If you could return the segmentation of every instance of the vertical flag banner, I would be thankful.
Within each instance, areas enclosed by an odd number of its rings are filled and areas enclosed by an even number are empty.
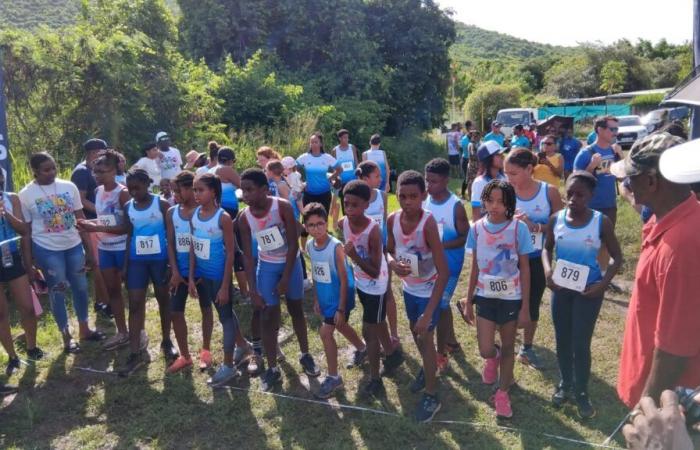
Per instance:
[[[5,109],[4,82],[4,77],[2,63],[2,56],[0,52],[0,168],[5,176],[5,183],[4,190],[12,190],[13,188],[11,164],[11,160],[9,154],[9,143],[7,133],[7,126]]]

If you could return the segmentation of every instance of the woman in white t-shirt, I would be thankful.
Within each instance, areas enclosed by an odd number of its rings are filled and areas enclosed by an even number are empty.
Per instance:
[[[495,141],[486,141],[481,144],[477,150],[477,158],[479,162],[479,170],[477,178],[473,181],[471,192],[471,204],[472,210],[471,221],[474,222],[482,217],[482,212],[481,195],[485,186],[493,179],[506,180],[506,177],[503,172],[504,161],[502,153],[506,150]]]
[[[158,193],[160,187],[161,175],[161,169],[159,163],[159,157],[160,153],[156,143],[149,143],[142,148],[142,153],[143,155],[131,168],[139,168],[146,171],[152,181],[150,188],[151,192]]]
[[[31,244],[31,253],[26,260],[34,262],[41,270],[47,282],[53,315],[62,334],[65,353],[75,353],[81,350],[78,343],[73,340],[69,330],[67,310],[65,303],[66,292],[72,292],[73,304],[79,322],[79,335],[81,340],[98,341],[104,339],[104,334],[96,330],[91,330],[88,325],[88,289],[85,268],[93,265],[92,254],[89,237],[81,235],[76,227],[77,219],[84,219],[83,207],[77,187],[69,181],[55,178],[57,170],[54,159],[45,151],[31,156],[30,163],[35,179],[22,189],[19,194],[25,221],[31,226],[28,240]],[[28,270],[29,276],[34,277],[34,270]]]

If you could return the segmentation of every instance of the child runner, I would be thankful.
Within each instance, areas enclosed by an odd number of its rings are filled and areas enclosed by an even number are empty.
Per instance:
[[[275,187],[276,196],[291,202],[291,190],[283,176],[284,174],[284,167],[280,161],[276,160],[270,160],[265,167],[265,172],[269,183]],[[298,213],[295,213],[295,218],[298,217]]]
[[[379,188],[381,190],[388,193],[390,189],[390,185],[388,176],[391,173],[389,164],[385,151],[380,149],[381,139],[380,134],[373,134],[370,139],[370,149],[362,153],[362,159],[363,161],[367,160],[375,162],[379,166],[381,173],[381,182]]]
[[[541,256],[541,252],[547,230],[547,225],[550,215],[562,209],[563,205],[558,189],[542,181],[535,181],[533,168],[537,163],[537,158],[534,153],[527,149],[521,148],[515,148],[509,154],[505,163],[505,172],[509,182],[516,191],[516,218],[524,222],[528,227],[534,251],[529,255],[530,277],[530,322],[523,332],[523,345],[517,356],[518,361],[536,369],[540,369],[541,365],[533,347],[533,342],[539,319],[541,302],[546,286],[546,281]]]
[[[234,151],[229,147],[219,147],[216,155],[218,164],[208,171],[218,176],[221,181],[222,189],[221,207],[227,212],[234,222],[234,229],[237,242],[234,259],[234,272],[239,288],[241,296],[244,302],[249,301],[249,293],[243,261],[243,255],[240,249],[240,237],[236,220],[238,214],[239,206],[236,190],[240,185],[240,177],[235,167],[236,161],[236,157]]]
[[[561,380],[552,399],[553,406],[558,407],[568,401],[576,403],[579,417],[586,419],[591,418],[596,414],[588,396],[588,383],[591,365],[591,341],[596,321],[602,304],[604,292],[622,264],[622,255],[612,222],[608,217],[587,207],[597,184],[597,179],[588,171],[575,172],[567,179],[566,186],[567,207],[550,218],[545,247],[541,253],[548,285],[553,292],[551,307],[555,333],[557,357]],[[597,259],[602,244],[609,249],[613,262],[602,275]],[[556,265],[552,267],[553,254],[556,249]]]
[[[37,321],[32,298],[32,293],[27,273],[25,267],[32,267],[31,262],[23,258],[28,252],[20,252],[19,240],[12,240],[28,234],[30,228],[24,221],[19,197],[14,193],[2,191],[5,181],[4,171],[0,171],[0,242],[1,259],[0,272],[0,282],[8,284],[10,296],[16,302],[20,315],[21,323],[25,333],[27,356],[32,360],[39,360],[44,356],[43,352],[36,344]],[[0,289],[0,342],[7,353],[9,358],[5,373],[9,377],[20,368],[20,360],[15,351],[9,320],[8,301],[4,289]],[[31,241],[22,238],[23,247],[31,245]]]
[[[174,206],[176,202],[172,192],[171,180],[167,178],[161,178],[159,185],[160,187],[160,198],[166,202],[170,206]]]
[[[363,306],[363,333],[367,347],[366,352],[355,352],[355,365],[359,366],[367,353],[369,357],[371,380],[364,390],[367,395],[375,396],[383,393],[384,389],[380,374],[380,342],[385,351],[386,356],[384,370],[388,374],[403,362],[402,351],[392,346],[386,322],[386,293],[388,289],[388,270],[382,244],[380,228],[375,221],[366,216],[366,211],[371,195],[371,189],[365,181],[353,180],[346,185],[344,195],[346,216],[341,219],[339,225],[342,231],[345,243],[345,252],[353,262],[355,282],[360,300]]]
[[[341,242],[328,234],[327,213],[321,203],[310,203],[303,211],[304,225],[313,240],[307,242],[307,251],[311,260],[314,283],[314,311],[324,319],[320,332],[328,367],[328,374],[322,383],[316,396],[320,398],[328,398],[343,385],[342,377],[338,375],[337,346],[334,336],[335,328],[357,348],[355,355],[366,355],[365,345],[348,323],[350,314],[355,305],[354,279]]]
[[[492,180],[496,179],[501,180],[505,180],[506,178],[503,172],[503,153],[506,149],[499,145],[497,141],[491,140],[482,143],[477,150],[477,156],[479,163],[478,176],[473,180],[470,197],[472,210],[471,220],[474,222],[483,216],[481,198],[484,187]]]
[[[334,155],[341,169],[340,178],[340,185],[338,192],[340,205],[343,215],[345,214],[343,202],[343,189],[346,184],[357,178],[355,171],[358,164],[357,148],[349,142],[349,131],[345,129],[341,129],[336,133],[339,143],[334,149]]]
[[[440,312],[439,305],[449,277],[449,272],[436,221],[429,212],[422,208],[422,203],[426,199],[425,180],[421,174],[412,170],[402,172],[397,181],[397,191],[401,209],[389,216],[387,223],[389,231],[387,249],[389,253],[389,266],[402,280],[405,307],[414,339],[422,356],[422,368],[411,387],[413,393],[426,389],[416,411],[416,419],[420,422],[429,422],[441,408],[436,389],[436,351],[433,331],[439,320]]]
[[[448,190],[450,171],[450,163],[446,160],[439,157],[428,162],[425,167],[425,179],[427,183],[428,198],[424,201],[423,208],[431,213],[437,222],[438,229],[445,253],[449,269],[449,278],[440,305],[440,320],[437,327],[437,363],[438,373],[444,372],[448,365],[448,354],[458,351],[460,347],[455,336],[452,313],[450,303],[456,289],[463,265],[465,252],[464,248],[469,227],[466,211],[460,199]]]
[[[99,262],[99,268],[110,296],[110,308],[114,316],[117,333],[105,341],[102,347],[106,350],[113,350],[129,344],[129,336],[125,317],[124,300],[122,294],[122,276],[121,272],[124,267],[124,257],[126,249],[127,229],[124,208],[130,197],[126,187],[116,182],[116,174],[119,162],[118,154],[112,150],[106,150],[95,162],[93,170],[97,183],[95,206],[97,217],[96,221],[78,220],[78,226],[83,231],[97,233],[97,242]]]
[[[492,180],[482,189],[481,200],[485,215],[474,224],[469,233],[467,247],[472,250],[472,268],[469,281],[468,296],[460,302],[463,316],[469,325],[475,323],[473,305],[477,305],[476,318],[477,335],[480,354],[485,360],[482,376],[483,383],[492,384],[499,380],[499,388],[491,399],[495,405],[496,415],[500,418],[509,418],[513,415],[508,391],[513,382],[514,353],[515,339],[518,325],[525,326],[529,323],[529,302],[530,280],[528,255],[533,251],[528,228],[524,223],[514,218],[516,203],[516,196],[513,186],[503,180]],[[501,343],[500,347],[494,343],[497,329],[500,335]]]
[[[175,373],[192,365],[192,361],[187,340],[188,332],[184,313],[188,292],[188,283],[190,263],[191,233],[190,220],[197,205],[195,201],[193,189],[194,175],[190,172],[183,171],[176,176],[173,183],[174,196],[178,204],[170,208],[166,216],[167,241],[175,245],[168,245],[168,254],[171,271],[170,283],[172,318],[173,328],[178,345],[180,356],[166,369],[170,373]],[[211,366],[212,359],[210,349],[213,326],[213,316],[211,304],[206,302],[200,296],[200,308],[202,315],[202,347],[199,354],[199,370],[204,370]]]
[[[386,192],[379,189],[381,182],[381,175],[379,166],[373,161],[363,161],[358,166],[356,172],[356,176],[367,183],[371,189],[371,195],[367,209],[365,211],[365,215],[379,225],[385,254],[386,254],[387,232],[386,222],[388,209],[388,196]],[[388,272],[389,278],[387,283],[386,300],[386,315],[389,327],[391,343],[391,349],[395,349],[399,347],[400,343],[400,339],[398,335],[397,312],[396,303],[391,286],[391,271]]]
[[[156,195],[150,193],[148,189],[152,181],[145,170],[132,168],[127,175],[127,187],[132,199],[125,205],[128,233],[127,243],[128,253],[126,260],[127,287],[129,299],[129,321],[130,353],[125,365],[119,373],[123,376],[128,376],[147,362],[144,351],[147,346],[147,336],[144,329],[146,292],[149,282],[153,283],[154,292],[159,307],[162,335],[161,349],[167,360],[175,360],[178,354],[170,339],[171,318],[167,274],[168,261],[165,220],[169,206]]]
[[[224,360],[215,373],[208,382],[213,386],[220,386],[239,374],[234,365],[234,352],[236,336],[239,323],[232,306],[233,289],[230,269],[233,264],[235,245],[232,220],[228,213],[218,206],[221,200],[222,189],[220,179],[215,175],[210,173],[198,176],[194,182],[194,195],[198,206],[193,213],[190,221],[192,233],[189,274],[189,295],[200,299],[200,306],[214,304],[223,330],[223,340]]]
[[[242,213],[239,223],[245,260],[245,266],[254,307],[254,322],[260,318],[263,345],[269,367],[262,377],[261,383],[263,390],[269,391],[281,382],[281,373],[277,365],[277,341],[280,322],[280,296],[285,295],[288,311],[292,319],[294,331],[298,340],[301,352],[300,364],[308,376],[315,377],[320,376],[320,371],[308,349],[306,321],[303,310],[303,282],[298,246],[298,233],[291,206],[287,201],[269,195],[267,178],[261,169],[254,168],[245,170],[241,176],[241,186],[244,201],[248,206]],[[254,263],[251,245],[254,236],[257,243],[257,264]],[[254,338],[259,338],[260,334],[253,328],[252,333]]]

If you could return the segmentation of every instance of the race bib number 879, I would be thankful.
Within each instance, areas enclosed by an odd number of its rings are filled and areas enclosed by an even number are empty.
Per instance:
[[[586,286],[590,268],[587,266],[574,263],[565,260],[559,259],[556,263],[552,279],[556,285],[579,292],[583,292]]]

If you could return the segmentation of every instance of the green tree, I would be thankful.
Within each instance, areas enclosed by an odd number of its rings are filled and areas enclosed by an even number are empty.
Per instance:
[[[605,93],[610,94],[620,91],[624,87],[627,76],[628,68],[624,61],[616,61],[612,60],[605,63],[602,68],[600,73],[601,81],[600,89],[604,91]]]
[[[467,99],[465,105],[465,116],[471,118],[476,121],[477,126],[483,129],[490,119],[495,118],[498,110],[520,106],[520,99],[522,92],[518,85],[481,85],[472,92]]]

